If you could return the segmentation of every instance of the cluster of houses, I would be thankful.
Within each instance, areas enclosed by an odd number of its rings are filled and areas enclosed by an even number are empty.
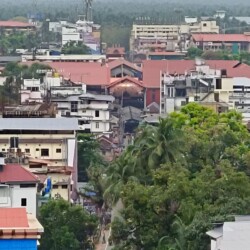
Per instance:
[[[51,198],[62,198],[74,204],[79,202],[78,190],[84,180],[78,162],[78,133],[94,134],[100,145],[100,151],[106,161],[113,161],[133,139],[135,130],[140,123],[156,124],[160,117],[166,117],[169,113],[180,110],[186,103],[195,102],[210,108],[219,113],[234,109],[242,113],[244,124],[250,123],[250,66],[239,61],[231,60],[206,60],[200,59],[184,60],[186,50],[191,46],[199,48],[204,51],[225,49],[235,54],[243,51],[250,52],[250,34],[221,34],[215,20],[186,17],[183,25],[155,25],[133,24],[130,40],[130,55],[126,58],[125,49],[117,45],[103,50],[106,54],[101,54],[100,33],[100,26],[96,25],[90,20],[79,20],[75,25],[65,22],[49,23],[49,31],[62,33],[62,44],[72,41],[84,41],[92,50],[92,55],[70,55],[54,54],[49,51],[35,55],[26,53],[14,60],[23,65],[29,66],[34,63],[46,64],[50,69],[37,72],[41,77],[37,79],[22,79],[19,102],[15,105],[2,104],[0,111],[0,239],[7,239],[2,244],[14,244],[12,249],[35,249],[43,229],[36,219],[39,208]],[[223,224],[207,233],[212,239],[211,245],[212,249],[229,249],[231,235],[229,230],[236,230],[243,225],[236,218],[235,222]],[[0,25],[8,34],[16,30],[23,32],[35,32],[35,25],[9,21],[3,21]],[[8,59],[0,57],[0,84],[4,84],[6,78],[1,76]],[[29,236],[30,242],[21,241],[22,235]],[[215,14],[221,19],[226,14],[222,11]],[[248,230],[246,222],[242,230]]]

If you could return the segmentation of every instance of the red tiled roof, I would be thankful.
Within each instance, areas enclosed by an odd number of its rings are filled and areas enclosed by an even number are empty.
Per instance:
[[[108,68],[109,66],[110,70],[119,67],[117,66],[125,65],[131,68],[141,72],[142,70],[141,68],[128,61],[124,59],[117,59],[115,60],[114,60],[108,63]]]
[[[2,170],[0,173],[0,183],[14,183],[19,182],[17,183],[24,182],[33,182],[31,183],[39,182],[38,178],[37,178],[30,172],[20,165],[16,164],[6,164],[8,165],[4,165]]]
[[[116,54],[114,55],[124,55],[125,53],[125,48],[123,47],[109,47],[108,49],[107,47],[106,54],[109,55],[111,54],[112,55]]]
[[[159,51],[155,52],[149,52],[148,55],[180,55],[185,56],[185,53],[178,52],[164,51],[161,52]]]
[[[104,86],[109,84],[110,78],[110,71],[107,65],[102,65],[101,63],[97,62],[39,62],[39,63],[47,65],[54,69],[62,76],[66,79],[70,79],[71,81],[76,83],[81,81],[86,84],[95,86],[96,85],[100,85]],[[31,65],[35,62],[24,62],[21,64],[26,65]]]
[[[7,21],[0,21],[0,27],[13,28],[17,27],[20,28],[25,28],[32,27],[30,28],[36,27],[32,24],[23,22],[16,21],[12,21],[11,20]]]
[[[193,34],[192,37],[194,41],[199,42],[250,42],[250,35],[240,34]]]
[[[143,86],[142,82],[136,79],[129,76],[126,76],[122,78],[119,78],[115,81],[111,83],[108,87],[109,88],[117,84],[121,83],[125,81],[129,81],[136,84],[137,85],[141,86],[142,88]]]
[[[191,70],[195,69],[195,60],[147,60],[143,62],[143,83],[145,87],[150,88],[160,88],[160,71],[167,72],[172,75],[177,74],[183,74],[187,73]],[[242,64],[237,61],[233,60],[206,60],[205,63],[207,65],[212,69],[216,69],[218,70],[222,69],[226,69],[228,77],[246,77],[250,78],[250,66],[246,65],[247,64]]]
[[[0,227],[1,229],[6,228],[27,228],[29,227],[28,220],[25,208],[0,208]]]

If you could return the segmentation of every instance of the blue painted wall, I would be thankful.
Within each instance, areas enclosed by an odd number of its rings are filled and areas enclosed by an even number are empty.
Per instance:
[[[37,240],[27,239],[2,239],[4,240],[0,240],[0,250],[37,250]]]

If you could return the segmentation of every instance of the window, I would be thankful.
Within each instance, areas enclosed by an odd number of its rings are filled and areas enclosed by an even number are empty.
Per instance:
[[[36,151],[39,151],[41,149],[37,148],[36,147]]]
[[[71,101],[71,112],[78,112],[78,102],[77,101],[73,101],[72,103]]]
[[[41,156],[49,156],[49,149],[41,149]]]
[[[95,117],[99,117],[100,113],[99,115],[99,110],[96,110],[95,113]]]
[[[203,23],[203,27],[207,27],[207,23]]]
[[[25,151],[25,153],[30,153],[30,149],[26,148]]]
[[[25,198],[21,198],[21,206],[26,206],[27,204],[27,199]]]
[[[36,184],[32,183],[34,184],[29,183],[31,184],[20,184],[20,188],[27,188],[32,187],[36,187]]]
[[[216,79],[216,89],[221,89],[222,88],[221,79]]]
[[[56,153],[61,153],[61,148],[57,148],[56,151]]]
[[[58,189],[58,185],[53,185],[53,189]]]
[[[5,150],[5,148],[3,148],[2,151],[3,153]]]
[[[99,122],[96,122],[96,128],[99,129]]]
[[[86,109],[84,109],[83,108],[82,113],[86,113]]]
[[[66,185],[62,185],[62,189],[67,189],[69,187]]]

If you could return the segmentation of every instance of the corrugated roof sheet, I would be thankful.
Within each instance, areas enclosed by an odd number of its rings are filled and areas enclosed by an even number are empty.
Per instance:
[[[0,229],[7,228],[29,228],[28,220],[25,208],[0,208]]]
[[[0,171],[0,183],[13,183],[18,182],[16,183],[25,182],[30,182],[34,183],[35,182],[39,182],[38,178],[26,169],[20,165],[16,164],[6,164],[8,165],[4,165],[2,171]]]
[[[77,130],[78,128],[78,120],[75,118],[0,118],[0,130],[45,130],[43,131],[52,130]]]

